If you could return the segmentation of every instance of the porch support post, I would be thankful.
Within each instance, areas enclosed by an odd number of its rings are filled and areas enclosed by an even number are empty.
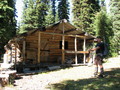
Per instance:
[[[23,60],[25,63],[26,59],[25,55],[26,51],[26,42],[24,38],[23,45]]]
[[[63,33],[62,38],[62,64],[66,63],[65,62],[65,40],[64,31],[65,33],[64,28],[64,23],[65,23],[63,19],[62,24]]]
[[[38,37],[38,63],[40,63],[40,54],[41,42],[41,34],[39,30]]]
[[[64,64],[65,60],[65,51],[64,53],[65,49],[65,44],[64,46],[65,42],[65,36],[63,34],[62,39],[62,64]]]
[[[75,44],[75,64],[78,64],[77,57],[77,37],[75,37],[75,42],[74,40]]]
[[[15,63],[14,61],[15,66],[15,70],[16,70],[16,66],[17,58],[17,47],[16,49],[17,45],[17,42],[15,38]]]
[[[83,51],[86,51],[86,38],[84,37],[83,47]],[[86,64],[86,54],[84,52],[84,58],[83,56],[84,64]]]

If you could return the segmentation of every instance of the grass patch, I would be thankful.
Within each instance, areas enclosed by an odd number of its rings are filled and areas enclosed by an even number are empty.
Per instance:
[[[82,79],[75,81],[73,80],[69,80],[54,84],[48,86],[50,87],[47,87],[51,90],[119,90],[120,88],[120,70],[119,68],[117,69],[113,69],[110,71],[105,72],[106,75],[105,78],[96,78]]]

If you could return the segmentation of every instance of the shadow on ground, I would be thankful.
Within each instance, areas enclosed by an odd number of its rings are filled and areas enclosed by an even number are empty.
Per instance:
[[[64,69],[69,69],[73,67],[74,66],[67,66],[65,67],[58,68],[56,69],[50,70],[47,68],[43,68],[35,70],[37,69],[35,69],[26,71],[18,72],[16,73],[20,76],[27,76],[40,74],[45,73],[54,72]]]
[[[46,88],[49,88],[51,90],[120,90],[120,68],[114,69],[114,68],[110,70],[112,71],[109,71],[105,72],[105,77],[103,78],[96,78],[82,79],[76,81],[72,80],[65,81],[58,83],[50,85]]]

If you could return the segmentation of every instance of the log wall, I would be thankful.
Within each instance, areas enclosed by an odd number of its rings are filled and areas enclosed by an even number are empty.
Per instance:
[[[40,43],[40,63],[44,62],[45,63],[49,63],[60,62],[58,63],[62,62],[58,60],[62,57],[62,49],[60,48],[60,44],[63,44],[61,43],[62,41],[62,36],[58,35],[54,35],[43,33],[41,33],[40,40],[41,38]],[[26,53],[25,56],[25,61],[31,63],[35,64],[39,62],[37,61],[38,59],[38,31],[35,32],[25,37],[26,44],[25,53]],[[65,36],[65,42],[67,42],[67,49],[64,50],[68,50],[75,51],[75,43],[74,39],[76,38],[72,37]],[[80,41],[80,43],[78,38],[77,40],[77,50],[82,50],[83,46],[83,41]],[[71,57],[75,57],[75,55],[74,54],[66,53],[65,54],[65,58],[71,56]],[[20,44],[21,46],[22,48],[22,44]],[[48,32],[50,32],[49,30]]]

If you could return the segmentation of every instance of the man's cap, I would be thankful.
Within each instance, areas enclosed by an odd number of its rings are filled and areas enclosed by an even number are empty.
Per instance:
[[[101,39],[103,38],[100,36],[95,37]]]

